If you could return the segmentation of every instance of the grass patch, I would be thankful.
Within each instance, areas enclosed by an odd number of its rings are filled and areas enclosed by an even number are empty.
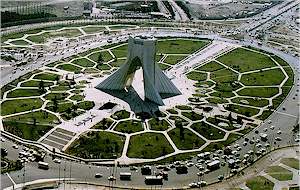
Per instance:
[[[40,73],[42,74],[38,74],[33,77],[35,79],[45,80],[54,81],[58,81],[60,77],[60,75],[51,73]]]
[[[294,73],[291,67],[284,67],[284,69],[287,74],[289,78],[288,79],[284,84],[284,86],[292,86],[294,83]]]
[[[125,63],[126,61],[126,59],[114,59],[114,61],[109,63],[111,66],[115,67],[119,67]]]
[[[192,110],[192,107],[185,105],[178,105],[174,107],[178,108],[176,109],[185,110]]]
[[[219,61],[228,66],[240,72],[245,72],[249,71],[262,69],[264,68],[275,67],[276,65],[268,56],[255,52],[241,48],[238,48],[218,58],[218,62]]]
[[[242,75],[241,80],[241,81],[244,85],[251,86],[266,86],[279,85],[285,78],[285,76],[281,70],[282,69],[271,69],[273,70],[261,71],[259,72]]]
[[[158,41],[157,49],[157,53],[176,54],[190,54],[202,48],[208,44],[208,41],[191,40],[185,39],[173,39],[175,40],[170,40]]]
[[[168,134],[178,149],[184,150],[191,149],[195,149],[200,148],[204,143],[205,145],[205,141],[201,138],[189,130],[185,128],[179,129],[180,128],[176,128],[168,132]]]
[[[38,125],[52,125],[60,123],[59,119],[54,115],[45,111],[37,111],[29,113],[20,115],[5,118],[5,121],[14,121],[20,123],[25,123],[33,125],[35,124]]]
[[[92,109],[95,105],[96,104],[92,101],[85,101],[81,102],[77,104],[79,108],[84,110],[88,110]]]
[[[274,112],[270,110],[264,110],[262,114],[257,117],[257,118],[261,120],[265,120]]]
[[[274,183],[265,178],[261,176],[256,176],[258,177],[254,177],[246,181],[246,186],[250,188],[250,189],[261,190],[273,190],[274,184]]]
[[[96,64],[94,63],[89,60],[85,58],[79,58],[81,59],[76,59],[72,61],[72,63],[83,67],[92,67]]]
[[[24,40],[13,40],[15,41],[11,41],[10,43],[16,45],[25,46],[30,45],[30,43]]]
[[[293,173],[290,171],[280,166],[269,166],[266,171],[266,173],[267,173],[274,178],[280,181],[283,181],[292,180],[293,176]]]
[[[55,110],[52,102],[50,102],[46,105],[46,109],[53,112],[62,113],[67,112],[68,109],[69,111],[70,109],[71,113],[68,113],[71,115],[74,110],[72,108],[74,104],[70,102],[59,103],[57,107],[57,110]]]
[[[173,152],[174,151],[164,135],[156,133],[144,133],[137,135],[133,136],[130,138],[127,156],[131,158],[141,158],[150,159],[155,158],[169,154]]]
[[[171,66],[161,63],[159,63],[159,67],[163,70],[166,70],[170,68]]]
[[[94,61],[98,63],[102,62],[106,62],[110,61],[113,57],[111,55],[108,51],[102,51],[100,52],[96,52],[88,56],[88,58],[89,58]]]
[[[99,64],[95,67],[97,67],[97,69],[102,70],[109,70],[112,68],[107,64],[101,64],[103,63]]]
[[[237,81],[238,77],[238,74],[237,74],[229,69],[220,69],[222,70],[218,70],[211,73],[210,78],[214,81],[220,83],[221,83],[228,82],[226,83]]]
[[[228,109],[226,110],[230,111],[240,114],[244,115],[248,117],[254,116],[255,115],[259,113],[259,110],[257,109],[243,106],[231,104],[227,105],[225,109]]]
[[[198,81],[203,81],[207,79],[207,75],[206,73],[202,73],[194,71],[191,72],[186,75],[188,79]]]
[[[123,149],[125,138],[124,136],[118,135],[113,133],[101,131],[99,132],[92,131],[94,132],[88,132],[87,134],[81,135],[79,139],[73,142],[71,145],[65,152],[69,154],[83,158],[90,159],[94,159],[98,158],[102,159],[115,158],[121,156],[121,154]]]
[[[150,129],[153,130],[159,131],[163,131],[167,130],[170,126],[170,125],[164,118],[163,120],[155,119],[154,118],[148,121],[149,126],[150,124]]]
[[[173,109],[170,109],[166,110],[166,111],[172,114],[177,114],[179,113],[175,110]]]
[[[192,124],[191,128],[206,138],[210,140],[222,139],[225,135],[225,132],[218,129],[204,122],[200,122]]]
[[[23,87],[39,87],[39,86],[41,82],[42,81],[30,80],[28,81],[27,81],[21,84],[20,86]],[[43,81],[44,87],[48,87],[54,85],[54,83],[52,82],[48,82],[44,81],[44,83]]]
[[[7,115],[21,112],[28,111],[39,108],[43,105],[43,101],[39,98],[34,98],[36,99],[21,99],[11,100],[7,100],[1,103],[1,115]]]
[[[187,56],[177,55],[168,55],[164,60],[163,62],[166,63],[173,65],[177,64],[179,62],[185,58]]]
[[[215,83],[211,81],[200,81],[195,84],[194,85],[195,87],[208,88],[214,85]]]
[[[223,98],[208,98],[206,99],[209,103],[214,104],[221,104],[228,103],[228,100],[227,100]]]
[[[45,99],[53,101],[55,98],[59,101],[63,101],[70,95],[67,93],[50,93],[48,94],[44,97]]]
[[[89,27],[85,27],[81,29],[83,30],[88,34],[90,34],[102,32],[106,30],[107,29],[103,26],[87,26]]]
[[[115,128],[113,129],[116,131],[124,133],[128,133],[128,134],[137,132],[141,131],[145,130],[144,129],[141,122],[140,121],[130,120],[126,120],[128,121],[123,121],[119,122]]]
[[[115,56],[115,57],[119,58],[123,57],[127,57],[127,54],[128,44],[123,44],[125,45],[122,45],[118,47],[114,48],[111,50],[112,52]]]
[[[295,158],[283,158],[281,159],[281,163],[282,163],[290,167],[295,169],[300,170],[299,160]]]
[[[14,90],[9,92],[7,95],[8,98],[25,97],[35,96],[39,96],[43,94],[42,92],[37,89],[16,89]]]
[[[279,93],[279,89],[276,87],[261,87],[247,88],[247,87],[237,92],[240,96],[247,96],[258,97],[269,98],[274,96],[275,95]]]
[[[83,69],[81,68],[71,64],[63,64],[56,67],[56,68],[71,72],[78,73]]]
[[[200,71],[211,72],[216,71],[222,69],[224,69],[224,66],[221,65],[215,61],[210,61],[212,62],[206,63],[206,64],[202,66],[197,68],[196,70]]]
[[[92,127],[95,129],[100,129],[104,130],[109,128],[113,123],[114,121],[112,119],[108,118],[103,118],[102,120]]]
[[[116,112],[111,116],[114,120],[115,119],[119,120],[129,118],[130,114],[131,113],[125,110],[121,110]]]
[[[209,95],[214,97],[221,98],[228,98],[236,96],[235,95],[235,94],[229,91],[219,92],[221,91],[217,91],[212,93]]]
[[[231,144],[240,138],[241,136],[237,134],[230,133],[226,140],[225,141],[213,142],[208,145],[208,146],[203,149],[203,152],[208,151],[208,152],[212,152],[220,149],[225,149],[223,148]]]
[[[84,96],[80,95],[74,95],[70,97],[71,100],[78,101],[82,101],[84,98]]]
[[[210,123],[226,130],[230,130],[228,131],[235,129],[235,128],[231,122],[224,120],[219,119],[214,117],[210,117],[205,120]],[[221,123],[226,123],[227,125],[228,126],[223,125],[225,126],[218,125]]]
[[[231,100],[231,101],[238,104],[248,105],[258,107],[264,107],[268,105],[269,105],[269,101],[267,99],[257,98],[247,98],[237,97]]]
[[[182,115],[193,121],[195,121],[203,119],[203,115],[198,114],[193,111],[191,112],[182,112]]]
[[[15,135],[21,138],[29,140],[35,141],[42,137],[44,135],[50,130],[52,129],[52,126],[44,125],[37,125],[19,122],[14,120],[8,121],[4,120],[3,123],[4,130]]]

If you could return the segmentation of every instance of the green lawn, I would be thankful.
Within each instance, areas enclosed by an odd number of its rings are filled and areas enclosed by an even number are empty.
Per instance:
[[[60,123],[59,119],[54,115],[45,111],[37,111],[29,113],[20,115],[5,118],[5,121],[14,121],[20,123],[25,123],[34,125],[35,122],[35,120],[37,125],[52,125]]]
[[[21,84],[20,86],[23,87],[39,87],[39,86],[41,82],[41,81],[34,80],[31,80],[27,81]],[[45,81],[44,82],[43,81],[44,87],[48,87],[54,85],[54,83],[52,82]]]
[[[3,122],[3,126],[5,130],[6,131],[24,139],[35,141],[42,137],[44,135],[50,130],[52,129],[52,126],[46,125],[41,125],[35,124],[37,125],[32,124],[24,123],[14,120],[7,121],[6,118]]]
[[[66,91],[71,89],[72,88],[68,85],[59,85],[57,86],[51,87],[51,89],[49,90],[54,91]]]
[[[264,120],[268,118],[273,112],[273,111],[268,110],[264,110],[262,114],[255,118],[261,119],[259,120]]]
[[[11,44],[23,46],[29,45],[31,44],[24,40],[15,40],[10,42]]]
[[[113,123],[114,121],[112,119],[108,118],[103,118],[102,120],[92,127],[95,129],[100,129],[104,130],[109,128]]]
[[[236,90],[242,87],[240,83],[234,82],[223,82],[219,83],[218,81],[213,89],[217,91],[226,92],[231,92]]]
[[[86,70],[85,68],[83,72],[86,74],[93,74],[101,72],[97,69],[95,68],[86,68]]]
[[[272,56],[272,57],[276,62],[282,66],[289,66],[289,65],[286,61],[275,55]]]
[[[1,103],[1,114],[2,116],[26,111],[30,111],[30,110],[39,108],[43,105],[43,101],[39,98],[35,98],[31,99],[21,99],[11,100],[7,100]]]
[[[233,112],[244,115],[248,117],[250,117],[259,113],[259,110],[255,108],[252,108],[238,105],[230,104],[228,105],[227,105],[226,109]]]
[[[265,178],[261,176],[256,176],[258,177],[254,177],[246,181],[246,186],[250,188],[252,190],[273,190],[274,184],[274,183]]]
[[[173,65],[177,64],[179,62],[185,58],[187,56],[177,55],[168,55],[163,62],[166,63]]]
[[[116,59],[118,60],[113,60],[115,61],[108,63],[112,66],[115,67],[119,67],[125,63],[126,61],[126,59]]]
[[[137,135],[131,137],[129,143],[128,149],[127,156],[131,158],[143,158],[148,159],[155,158],[169,154],[173,152],[174,151],[164,135],[162,134],[154,133],[148,132],[150,133],[144,133]]]
[[[68,101],[65,102],[61,103],[58,104],[57,109],[58,110],[54,110],[54,107],[52,102],[50,102],[46,105],[46,109],[50,111],[59,113],[63,113],[67,111],[69,108],[71,111],[71,113],[69,113],[71,116],[72,112],[74,112],[72,108],[73,105],[74,104]]]
[[[191,112],[182,112],[182,115],[193,121],[195,121],[203,119],[203,115],[198,114],[193,111]]]
[[[84,110],[88,110],[92,109],[95,105],[96,104],[92,101],[85,101],[81,102],[77,104],[79,108]]]
[[[290,167],[295,169],[300,170],[300,163],[299,165],[300,161],[298,159],[294,158],[282,158],[281,160],[281,164],[282,163]]]
[[[159,63],[159,67],[163,70],[166,70],[170,68],[170,66],[162,63]]]
[[[195,84],[193,85],[196,87],[207,88],[213,86],[215,83],[211,81],[200,81]]]
[[[237,97],[231,100],[231,101],[238,104],[248,105],[252,106],[261,107],[267,106],[269,103],[270,102],[266,99],[260,98],[247,98]]]
[[[82,28],[87,34],[90,34],[102,32],[106,30],[107,29],[103,26],[90,26]]]
[[[94,159],[99,158],[104,159],[115,158],[121,156],[124,144],[125,138],[124,136],[118,135],[113,133],[101,131],[100,132],[92,131],[94,132],[89,132],[86,134],[81,135],[79,139],[73,142],[71,145],[65,152],[69,154],[83,158],[90,159]]]
[[[277,65],[267,56],[256,52],[255,52],[241,48],[238,48],[218,58],[218,62],[219,61],[228,66],[240,72],[244,72],[248,71],[257,70],[264,68],[273,67]]]
[[[118,30],[125,29],[134,28],[137,26],[133,25],[113,25],[108,27],[112,30]]]
[[[99,64],[95,67],[97,67],[97,69],[102,70],[109,70],[112,68],[108,65],[110,64]]]
[[[203,81],[207,79],[207,75],[206,73],[202,73],[194,71],[191,72],[190,71],[187,75],[187,78],[192,80],[199,81]]]
[[[195,149],[200,148],[204,143],[205,145],[205,141],[189,130],[185,128],[179,129],[181,128],[176,128],[168,132],[168,134],[178,149],[184,150],[191,149]],[[181,130],[183,131],[180,131]]]
[[[219,98],[228,98],[233,97],[236,95],[234,93],[227,91],[229,92],[225,91],[223,92],[217,91],[210,94],[210,96],[213,96]]]
[[[60,76],[60,75],[52,73],[40,73],[42,74],[38,74],[33,77],[35,79],[45,80],[54,81],[59,80]]]
[[[8,99],[9,98],[24,97],[35,96],[39,96],[43,94],[42,92],[41,92],[37,89],[16,89],[12,91],[7,94]]]
[[[115,112],[111,117],[118,120],[129,118],[130,114],[128,111],[124,110],[120,110],[120,111]]]
[[[210,140],[222,139],[225,135],[225,132],[218,129],[204,122],[200,122],[192,124],[191,128],[206,138]]]
[[[89,58],[94,61],[98,63],[98,61],[104,62],[108,62],[109,61],[113,58],[109,52],[107,51],[103,51],[99,52],[96,52],[88,56],[88,58]],[[102,60],[101,58],[102,56]]]
[[[76,73],[78,73],[83,69],[79,67],[71,64],[63,64],[56,67],[59,69],[60,69]]]
[[[237,93],[242,96],[249,96],[256,97],[269,98],[279,93],[279,89],[276,87],[261,87],[247,88],[247,87],[237,92]]]
[[[280,181],[283,181],[292,180],[293,176],[293,173],[290,171],[280,166],[269,166],[266,171],[266,173],[267,173],[274,178]]]
[[[208,146],[203,149],[203,152],[207,151],[212,152],[217,150],[222,149],[227,146],[234,142],[241,137],[240,135],[232,133],[231,132],[225,141],[213,142],[208,145]]]
[[[122,45],[113,49],[112,48],[112,52],[115,56],[115,57],[119,58],[123,57],[127,57],[127,54],[128,44],[123,44],[125,45]]]
[[[185,110],[192,110],[192,107],[185,105],[178,105],[174,107],[178,108],[176,109]]]
[[[167,130],[170,126],[169,124],[165,119],[161,120],[153,118],[152,119],[148,121],[148,123],[150,127],[151,130],[162,131],[163,131]]]
[[[228,103],[228,100],[227,100],[223,98],[219,98],[215,97],[217,98],[208,98],[206,99],[209,103],[214,104],[221,104]]]
[[[71,100],[78,101],[82,101],[84,98],[84,96],[80,95],[74,95],[70,97]]]
[[[207,63],[204,65],[196,69],[196,70],[200,71],[211,72],[215,71],[226,68],[215,61],[210,61],[212,62]]]
[[[174,109],[169,109],[166,111],[172,114],[178,114],[178,112]]]
[[[138,132],[144,130],[144,129],[141,122],[140,121],[130,120],[126,120],[128,121],[123,121],[119,122],[115,128],[113,129],[116,131],[124,133],[129,133],[127,134]]]
[[[63,101],[70,95],[67,93],[50,93],[48,94],[44,97],[45,99],[53,101],[55,98],[59,101]]]
[[[89,60],[85,58],[78,58],[80,59],[76,59],[72,61],[72,63],[83,67],[92,67],[96,64],[94,63]]]
[[[284,84],[284,86],[292,86],[294,83],[294,73],[291,67],[284,67],[284,69],[287,74],[289,78],[288,79]]]
[[[172,40],[162,40],[158,41],[157,49],[157,53],[176,54],[190,54],[202,48],[208,44],[210,42],[202,40],[204,41],[202,41],[185,39],[176,39]]]
[[[238,74],[237,74],[229,69],[220,69],[222,70],[218,70],[211,73],[210,77],[213,81],[221,83],[228,82],[226,83],[237,81],[238,77]]]
[[[236,129],[233,125],[233,124],[226,120],[222,120],[218,118],[214,117],[210,117],[206,119],[206,121],[219,127],[229,131],[235,129]],[[226,123],[227,125],[228,126],[223,125],[225,126],[219,126],[220,123]]]
[[[244,85],[251,86],[266,86],[279,85],[285,78],[285,76],[281,70],[282,69],[271,69],[273,70],[261,71],[259,72],[242,75],[241,80],[241,81]]]
[[[63,37],[68,38],[77,37],[83,34],[77,29],[63,29],[65,30],[58,31],[54,31],[48,32],[41,34],[27,37],[27,39],[33,42],[38,43],[43,43],[47,41],[52,38]]]

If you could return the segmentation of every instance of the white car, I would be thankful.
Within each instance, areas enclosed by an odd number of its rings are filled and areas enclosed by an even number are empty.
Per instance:
[[[14,144],[12,147],[16,149],[20,148],[17,146],[19,145]]]
[[[61,163],[61,160],[60,160],[56,158],[52,161],[59,164]]]
[[[1,142],[5,142],[5,139],[1,137]]]
[[[243,143],[243,146],[246,146],[247,144],[247,142],[245,140]]]
[[[275,128],[272,124],[270,127],[271,131],[272,130]]]
[[[282,133],[279,129],[277,132],[278,136],[279,135]]]

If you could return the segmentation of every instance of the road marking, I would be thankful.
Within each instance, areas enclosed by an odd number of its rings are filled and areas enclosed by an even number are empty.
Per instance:
[[[7,172],[6,174],[13,184],[15,187],[16,185],[16,184],[9,174]]]

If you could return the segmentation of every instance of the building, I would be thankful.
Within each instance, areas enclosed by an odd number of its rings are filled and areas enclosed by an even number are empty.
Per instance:
[[[128,43],[128,50],[127,59],[125,63],[114,73],[96,86],[97,89],[105,91],[109,90],[116,91],[125,90],[132,85],[133,80],[136,70],[142,68],[143,72],[143,77],[142,81],[144,86],[144,98],[158,105],[164,105],[162,97],[170,97],[182,94],[171,81],[163,72],[155,62],[157,40],[152,37],[147,37],[139,36],[134,38],[130,36]]]
[[[219,160],[215,160],[207,164],[207,168],[210,170],[215,170],[220,168],[220,161]]]

